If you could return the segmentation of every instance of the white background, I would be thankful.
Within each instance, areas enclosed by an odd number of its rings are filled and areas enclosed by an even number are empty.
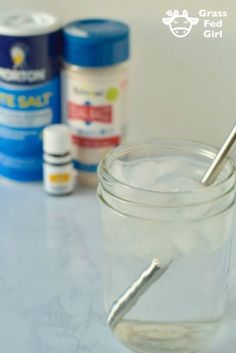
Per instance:
[[[219,145],[235,121],[236,107],[236,4],[234,0],[219,1],[159,0],[60,0],[12,0],[1,4],[1,11],[12,9],[30,9],[47,11],[60,16],[65,24],[70,20],[85,17],[109,17],[126,21],[132,26],[132,56],[131,77],[130,122],[129,139],[136,139],[150,137],[183,137],[218,144]],[[166,16],[166,10],[175,8],[180,10],[187,8],[191,16],[197,16],[200,9],[228,11],[228,15],[224,23],[224,37],[220,39],[205,39],[202,34],[202,20],[193,29],[189,36],[184,39],[177,39],[170,33],[169,28],[162,23],[162,17]]]

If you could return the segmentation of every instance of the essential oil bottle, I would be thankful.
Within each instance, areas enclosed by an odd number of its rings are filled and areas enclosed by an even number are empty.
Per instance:
[[[70,132],[68,126],[61,124],[56,124],[46,127],[43,131],[43,139],[44,161],[43,167],[44,183],[44,188],[46,193],[54,195],[66,195],[71,193],[74,189],[74,171],[72,162],[71,143]]]

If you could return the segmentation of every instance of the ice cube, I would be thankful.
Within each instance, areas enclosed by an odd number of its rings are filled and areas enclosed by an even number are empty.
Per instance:
[[[158,159],[157,162],[160,175],[180,175],[189,176],[189,174],[191,174],[193,168],[192,164],[192,160],[182,157],[174,156],[170,156],[167,158]]]
[[[231,232],[230,231],[232,224],[232,214],[227,212],[212,218],[206,219],[202,225],[199,225],[199,235],[203,245],[204,250],[208,252],[212,252],[217,251],[220,247],[224,246],[226,242],[230,239]]]
[[[155,191],[167,192],[188,191],[198,190],[198,189],[202,188],[202,184],[192,179],[185,177],[173,175],[165,175],[161,177],[156,179],[156,184],[154,188]]]
[[[179,223],[177,228],[178,230],[175,234],[174,232],[170,233],[170,240],[173,246],[178,254],[183,254],[190,257],[194,256],[200,252],[202,251],[203,247],[202,240],[201,240],[198,227],[190,222],[185,224],[181,223]]]
[[[159,173],[161,176],[166,175],[172,175],[186,177],[192,179],[196,181],[200,181],[202,178],[203,173],[207,170],[208,166],[206,163],[197,161],[194,160],[186,157],[174,156],[170,156],[167,158],[162,158],[157,160],[158,165]]]
[[[111,173],[114,178],[123,183],[128,184],[129,184],[129,180],[126,174],[127,170],[127,163],[119,160],[115,160],[113,164],[111,169]]]
[[[157,177],[159,176],[159,172],[157,163],[151,160],[146,160],[148,161],[139,162],[134,165],[129,167],[129,170],[127,170],[127,176],[129,180],[129,184],[134,187],[136,187],[148,190],[153,190],[155,186]]]
[[[131,161],[122,161],[118,160],[113,163],[112,170],[112,175],[117,179],[124,183],[134,187],[149,190],[165,192],[178,191],[190,191],[200,189],[202,186],[200,182],[202,174],[202,164],[200,168],[199,163],[187,158],[173,156],[172,157],[149,160],[144,160],[129,162]]]

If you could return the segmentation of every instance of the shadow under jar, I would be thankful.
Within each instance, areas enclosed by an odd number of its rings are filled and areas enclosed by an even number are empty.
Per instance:
[[[186,140],[152,140],[144,143],[122,146],[113,150],[101,161],[98,171],[99,180],[98,193],[101,203],[104,239],[105,261],[105,304],[108,315],[123,293],[127,292],[148,266],[156,259],[162,268],[166,269],[160,277],[145,290],[140,291],[140,295],[124,314],[117,317],[116,324],[111,326],[114,335],[127,347],[135,352],[146,353],[168,353],[172,352],[185,353],[195,352],[201,349],[215,333],[221,321],[225,308],[232,236],[232,223],[235,200],[235,169],[233,161],[229,159],[215,183],[207,188],[199,182],[218,151],[210,146]]]

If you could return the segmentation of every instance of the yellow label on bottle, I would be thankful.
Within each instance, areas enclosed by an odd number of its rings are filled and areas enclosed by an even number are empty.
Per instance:
[[[68,174],[52,174],[48,176],[50,177],[49,178],[50,182],[55,183],[67,183],[70,179],[70,175]]]

